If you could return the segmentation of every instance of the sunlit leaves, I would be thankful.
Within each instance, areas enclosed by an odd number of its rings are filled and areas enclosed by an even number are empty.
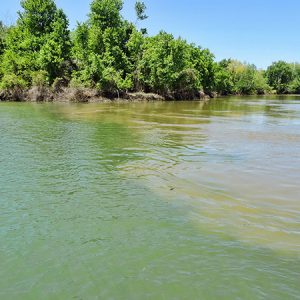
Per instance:
[[[291,65],[283,61],[279,61],[274,63],[267,69],[266,74],[268,81],[269,84],[279,93],[287,93],[289,84],[295,79],[295,74]]]
[[[29,85],[33,84],[34,77],[37,71],[45,71],[47,74],[47,80],[50,85],[56,78],[65,76],[68,71],[65,68],[66,62],[70,57],[70,53],[71,45],[68,27],[68,21],[66,16],[62,10],[58,10],[53,0],[22,0],[21,5],[23,10],[19,13],[19,17],[15,26],[10,30],[6,40],[6,50],[3,56],[3,65],[4,73],[12,73],[21,76],[25,81]]]
[[[135,5],[135,9],[138,21],[139,20],[144,20],[148,18],[148,17],[145,12],[147,7],[146,6],[144,2],[140,1],[136,1]]]

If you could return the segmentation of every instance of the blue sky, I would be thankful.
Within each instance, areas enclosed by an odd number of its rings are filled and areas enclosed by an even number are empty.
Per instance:
[[[259,68],[263,68],[275,61],[281,59],[292,62],[300,60],[300,23],[299,19],[300,7],[300,0],[186,0],[182,1],[166,0],[144,0],[148,8],[149,19],[143,23],[143,27],[147,27],[149,34],[155,34],[162,29],[175,35],[184,37],[189,41],[210,49],[215,55],[217,60],[230,57],[256,64]],[[57,5],[64,9],[70,20],[70,25],[73,29],[77,21],[84,21],[89,10],[90,0],[56,0]],[[16,18],[16,11],[20,9],[18,0],[1,0],[0,13],[0,18],[7,23],[13,23]],[[123,14],[125,18],[134,21],[134,6],[135,0],[125,0]]]

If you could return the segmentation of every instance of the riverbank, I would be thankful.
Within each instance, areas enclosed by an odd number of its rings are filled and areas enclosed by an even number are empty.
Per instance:
[[[180,100],[186,99],[187,100],[208,100],[216,95],[209,96],[202,92],[196,93],[198,94],[192,97],[188,95],[184,96],[172,95],[163,96],[155,93],[135,92],[129,93],[131,92],[108,94],[104,94],[95,89],[85,88],[73,88],[69,87],[57,88],[53,88],[41,86],[36,86],[29,89],[15,88],[0,91],[0,101],[27,102],[53,102],[88,103],[97,103],[113,101],[130,101],[134,102],[141,101],[157,101]]]
[[[208,95],[201,91],[194,94],[193,95],[189,94],[171,93],[164,96],[155,93],[137,92],[125,92],[106,94],[96,89],[79,87],[76,88],[72,87],[55,87],[36,86],[27,89],[21,88],[17,88],[2,90],[0,90],[0,102],[53,102],[76,103],[94,103],[117,102],[117,101],[124,102],[141,102],[164,101],[174,101],[178,100],[185,101],[209,101],[209,99],[230,96],[239,96],[243,97],[250,96],[259,96],[255,94],[251,95],[242,95],[238,94],[230,95],[222,95],[215,93]],[[263,96],[269,96],[273,95],[280,96],[299,96],[299,94],[281,94],[267,93]]]

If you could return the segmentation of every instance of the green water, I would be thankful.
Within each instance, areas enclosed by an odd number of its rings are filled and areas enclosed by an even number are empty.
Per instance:
[[[69,105],[65,104],[0,103],[0,299],[229,299],[300,299],[300,97],[233,98],[217,99],[205,104],[198,102]]]

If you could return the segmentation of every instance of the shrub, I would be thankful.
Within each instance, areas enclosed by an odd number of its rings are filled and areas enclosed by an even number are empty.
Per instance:
[[[49,84],[48,77],[48,73],[46,71],[42,70],[39,71],[33,72],[32,73],[32,85],[34,86],[41,87],[48,86]]]
[[[5,74],[2,78],[0,84],[0,90],[8,90],[19,89],[23,89],[27,87],[27,85],[26,83],[21,77],[14,74]]]

